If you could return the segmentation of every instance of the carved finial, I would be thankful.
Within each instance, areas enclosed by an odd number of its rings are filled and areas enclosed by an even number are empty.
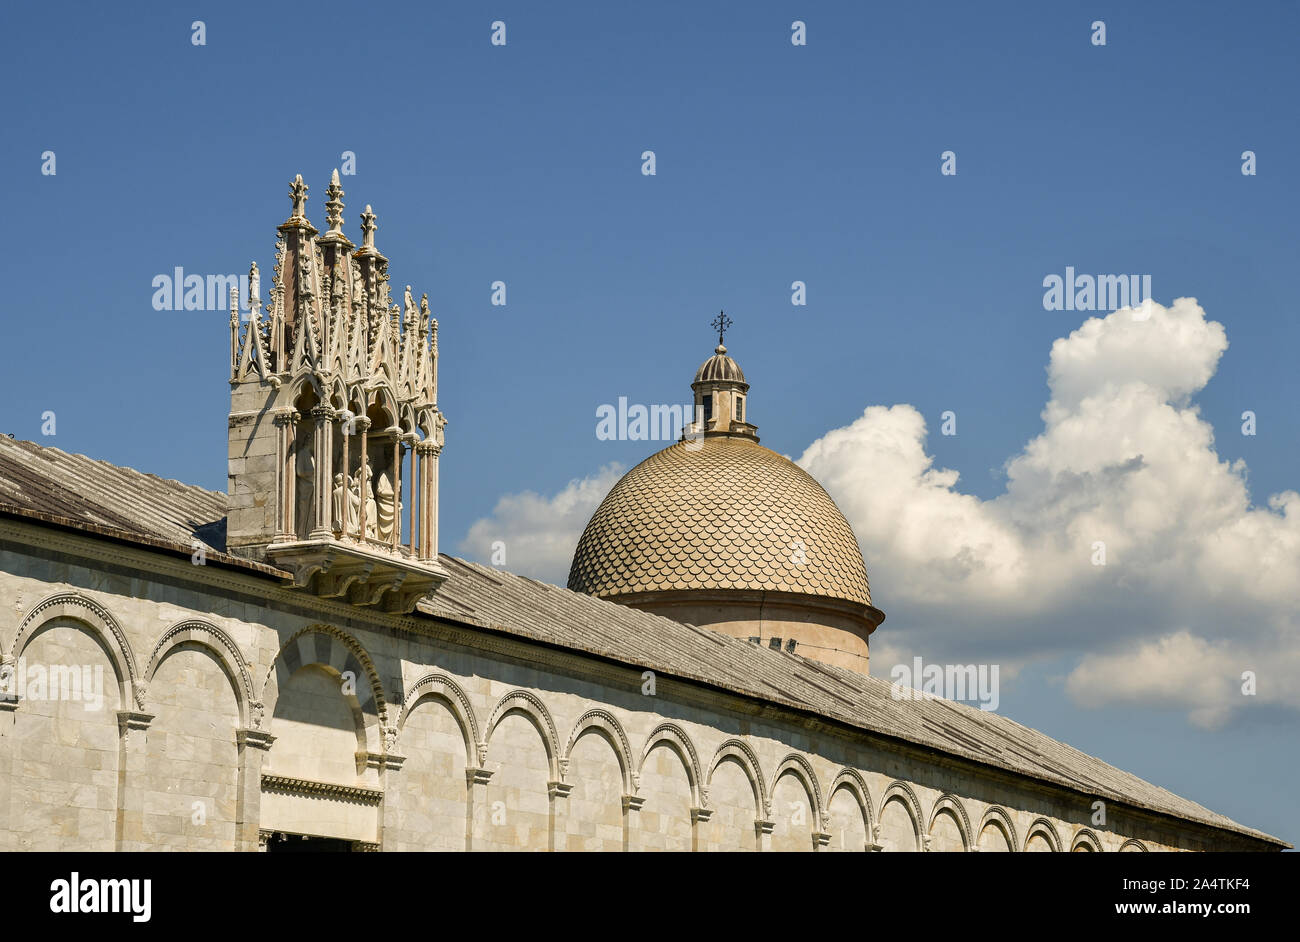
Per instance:
[[[719,339],[718,344],[721,349],[724,341],[724,334],[725,330],[732,326],[732,320],[726,316],[724,312],[720,311],[719,315],[711,321],[711,326],[718,330],[719,334]],[[725,350],[721,350],[718,352],[725,352]]]
[[[375,215],[372,211],[371,205],[367,204],[364,211],[361,215],[361,226],[363,234],[363,247],[367,249],[374,249],[374,233],[377,228]]]
[[[309,188],[303,181],[301,174],[297,174],[290,186],[289,194],[292,201],[292,207],[291,220],[305,219],[305,203],[308,197],[307,192]]]
[[[330,233],[342,234],[343,212],[344,204],[341,199],[345,194],[340,184],[339,173],[336,167],[332,173],[330,185],[327,190],[328,201],[326,202],[327,214],[327,221]]]

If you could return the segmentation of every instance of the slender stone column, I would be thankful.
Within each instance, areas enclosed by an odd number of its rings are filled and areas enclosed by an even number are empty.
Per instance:
[[[756,843],[756,849],[761,852],[771,852],[771,838],[774,828],[774,822],[770,820],[765,820],[759,819],[755,821]]]
[[[278,504],[276,508],[275,542],[286,542],[294,539],[293,517],[295,508],[294,497],[296,471],[293,466],[293,445],[296,439],[295,425],[298,414],[292,410],[287,410],[276,415],[273,420],[277,428],[276,492]]]
[[[392,471],[393,497],[393,530],[391,536],[391,548],[395,554],[400,543],[402,524],[402,520],[400,507],[401,503],[403,452],[404,445],[400,432],[394,436],[393,448]]]
[[[117,808],[115,848],[118,852],[147,849],[143,821],[144,790],[146,771],[146,732],[155,715],[132,710],[122,710],[117,712],[119,731]]]
[[[276,738],[263,730],[254,728],[236,729],[236,742],[238,750],[238,790],[236,806],[236,849],[240,851],[256,851],[265,849],[259,835],[261,784],[261,770],[266,755]]]
[[[411,500],[410,516],[411,524],[409,536],[409,551],[412,558],[419,558],[421,534],[419,514],[422,504],[420,498],[420,488],[422,479],[420,473],[420,461],[419,438],[413,434],[410,441],[411,463],[411,476],[410,480]]]
[[[482,768],[465,769],[467,784],[466,817],[466,851],[472,851],[477,846],[482,849],[487,841],[487,831],[490,812],[487,800],[487,786],[492,775],[492,771]]]
[[[341,440],[341,455],[343,482],[342,519],[335,521],[341,539],[347,539],[349,535],[348,531],[350,499],[350,468],[349,447],[351,435],[354,427],[349,421],[351,417],[350,413],[344,411],[339,413],[339,417]],[[334,490],[331,483],[331,497]]]
[[[311,414],[315,420],[314,439],[315,476],[313,501],[315,513],[314,525],[308,536],[312,539],[328,539],[332,537],[333,446],[332,435],[335,412],[330,406],[321,404],[313,408]]]
[[[419,559],[426,560],[436,558],[438,538],[437,528],[438,498],[438,458],[440,451],[440,446],[426,440],[417,446],[423,457],[420,465],[421,479],[420,511],[421,515],[420,550]]]
[[[369,459],[368,448],[368,429],[371,421],[365,416],[359,416],[356,421],[357,425],[361,430],[359,475],[360,481],[360,496],[358,512],[358,540],[364,545],[366,541],[367,525],[367,514],[366,510],[368,485],[366,471]]]

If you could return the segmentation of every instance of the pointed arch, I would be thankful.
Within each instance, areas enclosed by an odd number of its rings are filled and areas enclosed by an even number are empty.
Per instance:
[[[547,754],[548,764],[552,781],[560,781],[558,739],[554,723],[549,712],[541,700],[526,690],[516,689],[505,694],[497,703],[485,730],[482,754],[486,757],[486,747],[498,725],[507,715],[518,713],[529,719],[542,737]]]
[[[620,766],[623,780],[624,794],[634,795],[640,786],[634,782],[630,747],[625,733],[621,725],[611,712],[601,709],[591,709],[584,713],[575,724],[569,737],[564,751],[563,760],[567,764],[577,740],[588,731],[592,731],[607,740],[617,756]]]
[[[636,780],[639,788],[640,775],[652,750],[661,743],[665,744],[677,754],[684,766],[688,776],[694,806],[698,808],[704,805],[703,790],[704,785],[700,765],[695,747],[687,733],[674,723],[663,723],[656,727],[646,738],[637,768]]]
[[[434,698],[445,703],[451,710],[461,728],[465,741],[467,769],[479,767],[478,754],[478,745],[481,741],[479,725],[471,702],[462,688],[449,676],[440,672],[431,672],[418,679],[406,694],[397,726],[399,740],[409,715],[422,700]]]
[[[54,593],[37,603],[25,616],[15,636],[11,650],[11,658],[16,662],[32,639],[51,621],[62,619],[73,621],[90,630],[107,654],[117,676],[120,697],[123,704],[134,703],[138,709],[143,707],[144,689],[129,641],[107,608],[91,597],[76,591]]]
[[[770,802],[758,759],[750,746],[741,739],[732,738],[723,742],[715,753],[709,769],[705,792],[707,799],[707,787],[711,784],[713,776],[720,763],[728,759],[733,759],[741,765],[749,779],[754,794],[757,812],[766,820],[771,816]]]
[[[154,646],[144,677],[146,689],[162,663],[173,649],[187,642],[203,646],[215,655],[231,683],[236,697],[241,725],[246,728],[254,725],[254,697],[251,672],[246,661],[235,642],[224,630],[212,623],[199,619],[187,619],[168,628]],[[259,703],[256,718],[258,725],[261,720]]]

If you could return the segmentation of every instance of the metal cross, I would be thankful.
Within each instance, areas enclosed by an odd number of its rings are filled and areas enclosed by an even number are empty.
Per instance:
[[[732,326],[733,321],[726,316],[724,312],[720,311],[719,315],[711,321],[711,326],[718,330],[719,334],[719,345],[723,345],[723,337],[725,330]]]

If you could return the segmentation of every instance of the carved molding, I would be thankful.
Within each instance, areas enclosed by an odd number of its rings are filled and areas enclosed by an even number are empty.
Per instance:
[[[263,774],[261,778],[262,790],[297,796],[340,801],[365,805],[378,805],[383,797],[383,790],[362,786],[320,782],[285,776],[269,774]]]

